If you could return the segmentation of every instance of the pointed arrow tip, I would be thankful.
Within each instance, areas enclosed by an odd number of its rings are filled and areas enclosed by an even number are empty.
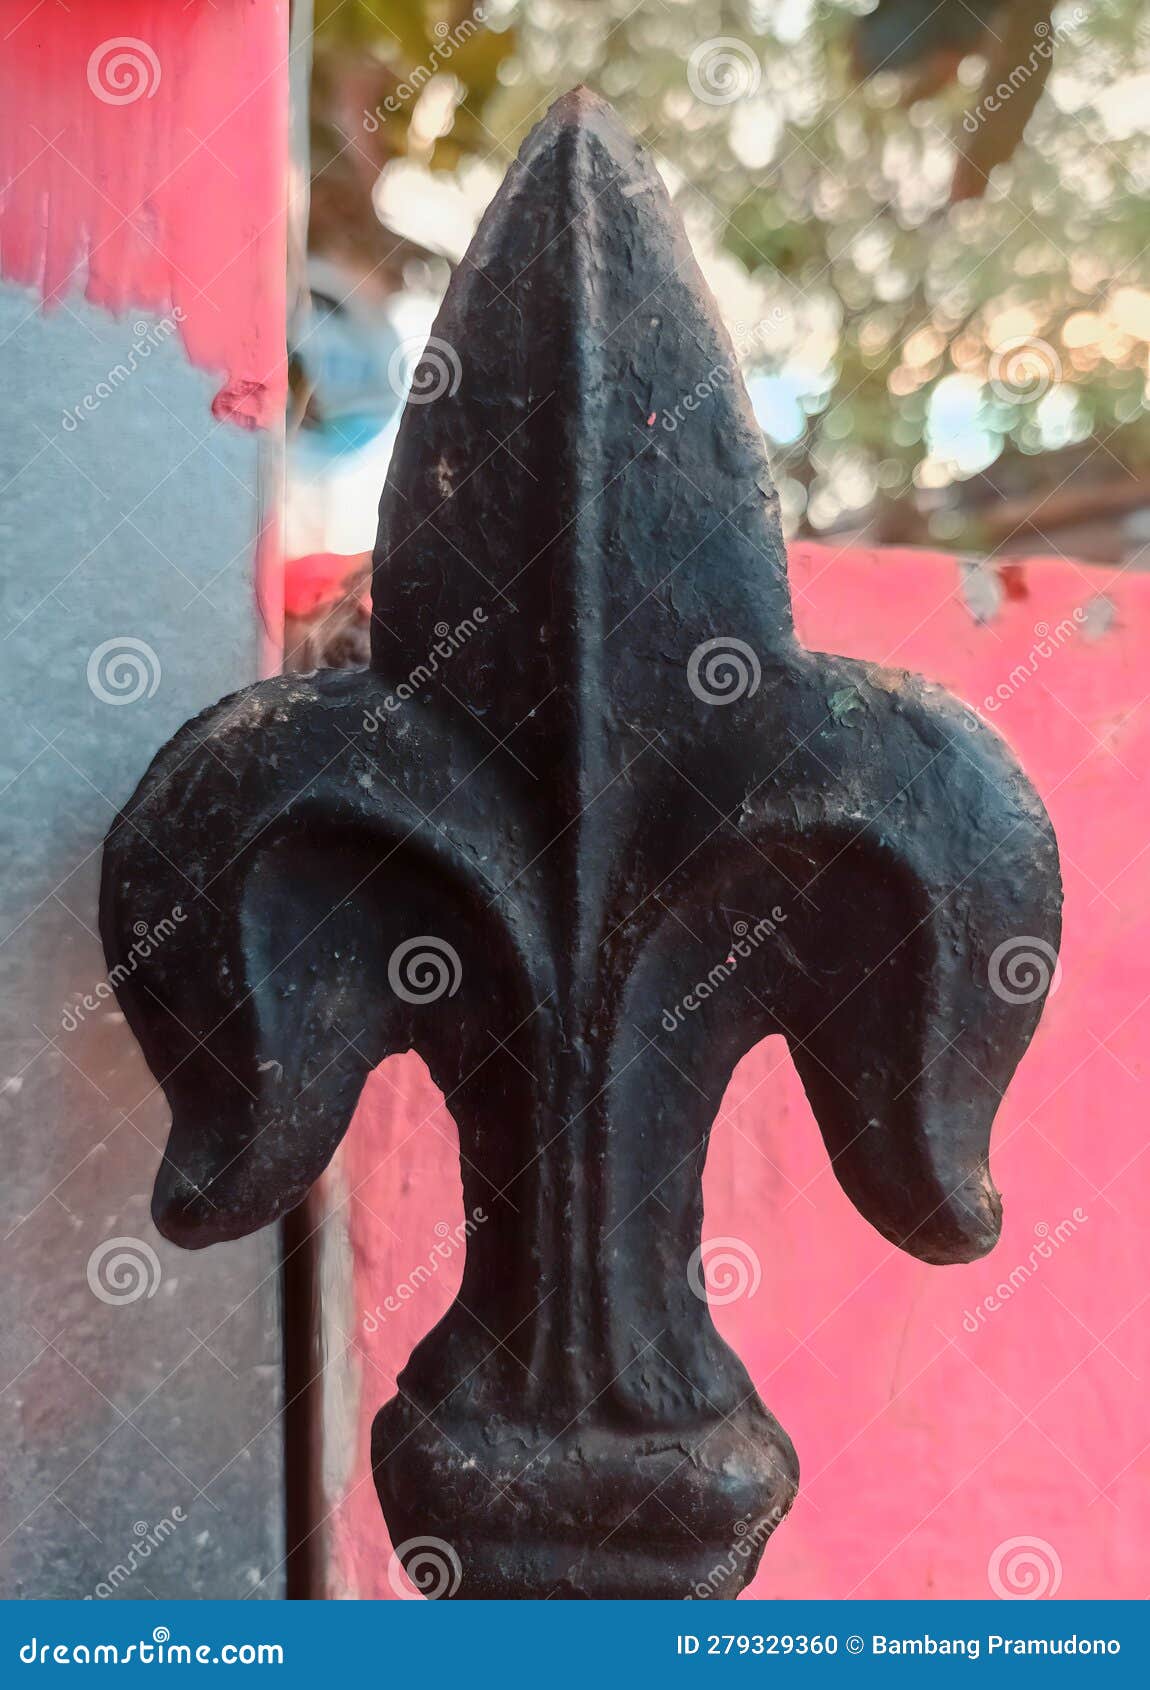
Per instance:
[[[609,102],[586,84],[581,84],[566,92],[554,101],[532,133],[532,137],[546,137],[565,130],[607,126],[628,141],[630,137]]]
[[[498,613],[507,597],[524,606],[513,648],[529,654],[530,694],[542,698],[556,686],[556,629],[577,630],[583,654],[618,628],[642,650],[668,639],[663,585],[672,576],[679,606],[672,627],[681,675],[694,649],[721,629],[734,629],[760,653],[789,640],[791,624],[778,506],[759,428],[742,381],[739,360],[654,159],[597,92],[580,85],[558,99],[526,139],[452,279],[413,382],[388,472],[375,555],[376,665],[399,678],[421,664],[438,621],[454,628],[480,603]],[[504,688],[483,647],[477,645],[454,669],[472,709],[502,711]],[[381,629],[401,624],[414,599],[426,606],[426,619],[403,651]]]
[[[586,160],[588,142],[595,151],[601,151],[615,168],[616,175],[584,184],[590,191],[588,204],[613,187],[629,197],[651,183],[656,173],[653,164],[606,99],[585,85],[579,85],[558,98],[524,141],[518,156],[518,164],[537,180],[543,180],[557,162],[564,177],[570,177],[572,170],[581,175],[577,161]]]

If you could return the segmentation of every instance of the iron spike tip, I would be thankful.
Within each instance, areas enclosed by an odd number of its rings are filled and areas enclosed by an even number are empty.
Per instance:
[[[759,428],[742,380],[740,362],[766,323],[743,329],[738,351],[699,268],[655,160],[598,93],[578,86],[559,98],[527,137],[453,276],[412,381],[381,503],[375,558],[373,659],[378,671],[399,681],[421,662],[438,624],[455,628],[479,605],[522,657],[533,697],[567,688],[579,666],[570,648],[601,649],[603,675],[618,677],[622,648],[674,653],[665,671],[674,694],[692,651],[723,627],[738,627],[760,653],[791,646],[791,618],[778,504]],[[481,642],[453,663],[453,689],[501,735],[516,727],[502,679]],[[612,712],[622,718],[632,706],[624,695]]]

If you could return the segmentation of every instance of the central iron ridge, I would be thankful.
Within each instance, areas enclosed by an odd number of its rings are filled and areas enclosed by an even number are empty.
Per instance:
[[[160,1231],[190,1248],[249,1233],[301,1202],[346,1131],[368,1073],[391,1053],[418,1051],[459,1125],[464,1211],[486,1216],[470,1233],[459,1298],[415,1350],[373,1428],[372,1466],[392,1541],[427,1594],[485,1598],[737,1596],[797,1493],[797,1457],[737,1356],[718,1334],[692,1268],[703,1236],[702,1176],[710,1130],[735,1064],[765,1036],[784,1035],[844,1192],[886,1240],[929,1263],[969,1262],[994,1246],[1002,1217],[987,1163],[993,1115],[1042,1010],[989,989],[990,958],[1015,938],[1058,946],[1060,890],[1056,844],[1042,805],[1001,740],[957,701],[913,676],[805,650],[795,641],[776,495],[737,362],[657,171],[603,101],[581,88],[561,99],[527,140],[453,278],[413,385],[380,505],[370,670],[266,680],[206,712],[162,750],[107,842],[101,920],[111,967],[129,951],[133,923],[184,905],[177,932],[118,987],[121,1004],[172,1104],[173,1125],[153,1204]],[[420,1579],[429,1548],[450,1560],[446,1585]]]

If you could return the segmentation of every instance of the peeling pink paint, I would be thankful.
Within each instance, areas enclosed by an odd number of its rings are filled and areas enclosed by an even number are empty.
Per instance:
[[[798,1446],[803,1472],[799,1503],[770,1546],[751,1593],[775,1597],[985,1597],[993,1593],[987,1568],[1007,1539],[1032,1536],[1049,1546],[1061,1566],[1060,1597],[1142,1597],[1150,1510],[1150,1448],[1145,1442],[1144,1395],[1150,1360],[1144,1005],[1150,937],[1149,763],[1150,578],[1041,558],[1013,576],[994,620],[976,625],[965,605],[955,559],[921,553],[841,551],[801,544],[790,553],[797,623],[807,645],[927,672],[991,717],[1016,748],[1051,811],[1060,837],[1067,897],[1062,980],[1001,1110],[992,1152],[1007,1219],[994,1255],[969,1267],[934,1269],[895,1252],[856,1215],[836,1183],[783,1041],[770,1039],[743,1058],[724,1100],[705,1176],[706,1234],[746,1239],[763,1262],[758,1294],[716,1309],[716,1319]],[[391,1598],[388,1539],[371,1484],[369,1426],[415,1341],[441,1316],[458,1285],[461,1251],[412,1297],[395,1295],[443,1234],[463,1221],[455,1128],[420,1059],[394,1057],[371,1077],[327,1190],[351,1194],[325,1225],[348,1233],[354,1264],[353,1365],[358,1375],[357,1447],[345,1452],[333,1427],[331,1468],[351,1475],[327,1500],[327,1565],[332,1593]],[[1116,613],[1100,638],[1069,636],[992,710],[985,705],[1042,639],[1103,593]],[[1086,1216],[995,1312],[975,1313],[1077,1209]]]
[[[225,377],[212,412],[245,427],[270,427],[282,418],[285,395],[285,212],[288,146],[287,0],[89,0],[66,9],[22,0],[0,0],[0,276],[37,290],[49,306],[76,292],[115,314],[134,308],[176,314],[190,360]]]

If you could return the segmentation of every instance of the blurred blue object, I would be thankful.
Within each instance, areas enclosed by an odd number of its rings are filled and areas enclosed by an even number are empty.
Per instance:
[[[297,443],[309,458],[330,458],[356,452],[376,438],[398,412],[404,396],[392,374],[401,340],[384,306],[363,299],[353,280],[328,261],[314,260],[309,267],[311,318],[291,351],[311,392]]]

